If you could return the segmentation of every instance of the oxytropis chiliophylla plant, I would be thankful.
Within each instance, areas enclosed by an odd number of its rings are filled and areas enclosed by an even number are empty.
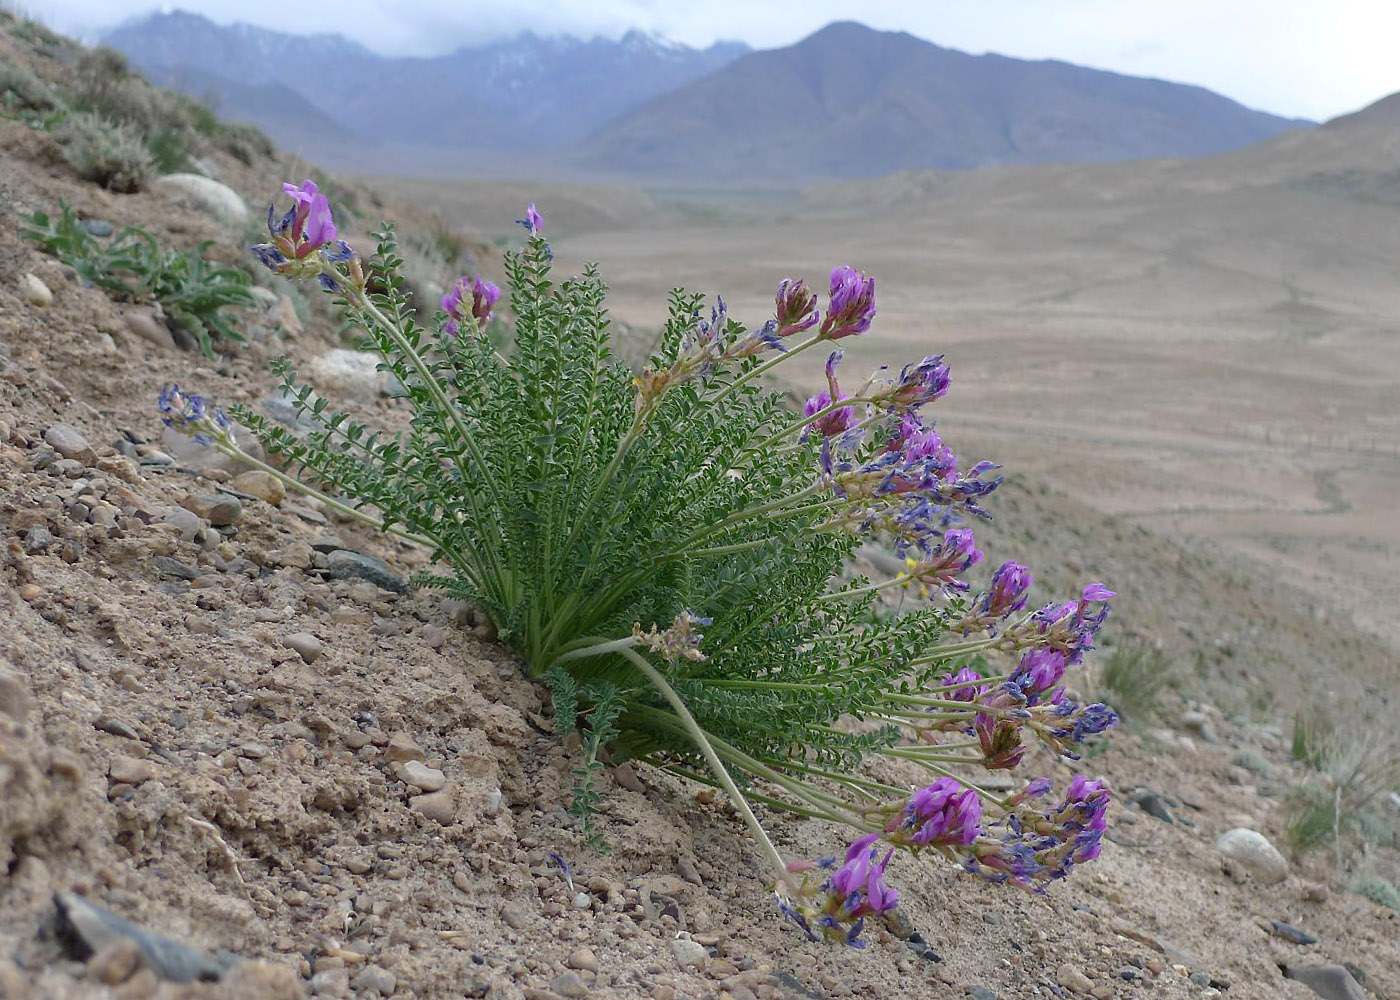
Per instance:
[[[394,234],[386,227],[373,260],[361,260],[338,237],[325,199],[310,182],[285,188],[295,203],[283,216],[269,209],[270,240],[253,250],[277,274],[316,280],[367,335],[414,413],[409,430],[386,436],[335,412],[284,363],[277,367],[286,391],[317,428],[300,438],[248,411],[234,411],[282,464],[259,463],[239,449],[225,413],[172,385],[160,397],[165,420],[227,454],[255,464],[336,510],[429,548],[444,571],[415,578],[483,608],[534,676],[551,685],[560,730],[584,730],[575,806],[587,820],[600,749],[615,762],[633,758],[725,789],[768,859],[780,908],[807,934],[857,944],[866,917],[896,906],[898,894],[883,882],[894,852],[940,855],[988,881],[1038,889],[1098,855],[1110,793],[1102,782],[1076,776],[1060,797],[1042,777],[1005,796],[979,787],[970,769],[1015,769],[1035,741],[1072,760],[1084,742],[1117,722],[1109,708],[1068,699],[1061,677],[1090,650],[1114,594],[1096,582],[1068,601],[1028,609],[1029,570],[1009,561],[976,593],[962,576],[983,559],[968,523],[987,516],[981,504],[1000,482],[989,462],[964,466],[923,412],[949,389],[949,369],[938,356],[843,391],[837,342],[866,332],[875,314],[874,279],[845,266],[833,270],[825,309],[801,279],[781,282],[772,318],[750,330],[695,295],[675,290],[659,351],[637,377],[611,354],[603,286],[596,269],[556,282],[539,214],[529,206],[524,248],[506,255],[514,329],[504,356],[486,335],[500,291],[482,278],[462,278],[430,330],[419,326],[401,291]],[[771,844],[750,803],[834,821],[856,834],[843,858],[788,862]],[[760,377],[811,349],[828,350],[827,386],[796,415]],[[839,582],[858,545],[874,540],[894,548],[907,567],[891,580]],[[872,753],[910,762],[930,783],[917,789],[874,779],[858,765]],[[915,591],[920,605],[894,618],[874,613],[882,590]]]

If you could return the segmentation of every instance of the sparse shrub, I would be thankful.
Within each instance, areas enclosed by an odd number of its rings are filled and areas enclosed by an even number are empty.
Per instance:
[[[1098,689],[1097,696],[1113,706],[1118,713],[1128,719],[1140,722],[1154,714],[1161,692],[1172,680],[1173,672],[1162,649],[1144,639],[1129,636],[1100,656],[1096,673]]]
[[[271,140],[260,130],[254,126],[242,123],[233,123],[222,126],[219,133],[215,138],[216,145],[246,165],[252,165],[257,159],[271,157],[275,152],[275,147]]]
[[[50,114],[63,108],[64,102],[55,89],[26,66],[16,63],[0,62],[0,108],[8,115],[29,119]]]
[[[782,910],[810,936],[856,943],[866,917],[894,907],[898,894],[882,883],[888,850],[939,855],[992,882],[1039,888],[1098,856],[1110,794],[1102,782],[1076,776],[1059,802],[1041,777],[1004,796],[981,789],[966,768],[1014,769],[1034,742],[1072,759],[1117,720],[1107,706],[1070,702],[1060,681],[1091,647],[1114,593],[1092,582],[1070,600],[1027,611],[1030,571],[1006,562],[975,595],[961,577],[983,557],[966,522],[986,515],[981,505],[1000,483],[990,463],[961,463],[922,414],[949,387],[948,367],[936,356],[843,394],[838,383],[839,349],[827,359],[828,387],[796,413],[758,378],[787,359],[866,331],[874,316],[874,280],[847,266],[832,271],[826,312],[802,280],[780,284],[774,317],[750,330],[693,294],[674,292],[662,347],[639,376],[613,357],[597,268],[557,282],[539,214],[529,206],[525,247],[506,256],[515,329],[509,359],[486,337],[501,290],[477,276],[456,282],[432,331],[419,327],[404,295],[396,242],[386,227],[373,260],[363,261],[338,237],[326,197],[310,181],[285,188],[295,203],[254,251],[275,274],[316,279],[368,336],[415,414],[408,431],[388,437],[336,412],[282,362],[283,390],[316,429],[301,439],[244,408],[234,412],[283,464],[252,463],[340,512],[429,547],[442,569],[413,581],[476,603],[536,677],[551,685],[560,732],[583,730],[574,812],[587,823],[603,750],[614,763],[634,758],[722,786],[770,863]],[[783,860],[750,807],[749,801],[834,821],[855,832],[843,864]],[[158,402],[167,423],[243,460],[228,415],[169,385]],[[889,580],[833,584],[864,539],[879,538],[895,549],[904,568]],[[858,765],[873,753],[921,768],[930,784],[916,791],[866,776]],[[869,614],[880,590],[904,588],[919,606],[886,621]]]
[[[166,126],[153,133],[147,141],[146,145],[156,169],[163,174],[175,173],[184,170],[188,167],[190,154],[186,129]]]
[[[1368,864],[1354,874],[1347,884],[1348,891],[1361,895],[1378,904],[1400,912],[1400,891],[1395,884],[1378,873]]]
[[[1335,723],[1329,714],[1309,703],[1298,709],[1294,716],[1290,749],[1292,758],[1319,770],[1323,765],[1325,748],[1333,738]]]
[[[68,115],[55,133],[64,146],[64,157],[81,178],[118,193],[132,193],[143,189],[153,167],[150,155],[142,143],[121,127],[112,124],[88,111]]]
[[[1316,761],[1314,773],[1305,778],[1288,796],[1286,840],[1297,852],[1312,849],[1331,841],[1340,861],[1346,837],[1359,837],[1366,842],[1373,827],[1372,809],[1390,791],[1400,787],[1400,738],[1393,733],[1369,727],[1350,728],[1336,727],[1312,743],[1303,742],[1304,760]]]
[[[81,278],[120,299],[137,302],[156,301],[162,306],[166,315],[194,338],[205,355],[213,357],[212,340],[236,341],[244,339],[223,312],[224,307],[248,307],[255,304],[249,275],[241,269],[207,260],[204,256],[210,240],[191,251],[163,250],[156,238],[139,226],[123,229],[105,244],[83,230],[69,204],[60,201],[60,216],[52,219],[41,210],[30,217],[25,236],[75,269]]]

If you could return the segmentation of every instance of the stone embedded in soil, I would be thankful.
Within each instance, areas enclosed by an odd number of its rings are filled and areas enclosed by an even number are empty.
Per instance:
[[[216,527],[223,527],[232,525],[241,517],[243,509],[242,504],[237,498],[226,494],[204,494],[200,495],[188,495],[181,500],[181,505]]]
[[[192,173],[173,173],[161,176],[152,181],[151,187],[194,205],[230,227],[238,227],[244,225],[250,217],[249,209],[241,196],[230,187],[210,178]]]
[[[504,903],[499,912],[500,919],[509,927],[515,930],[522,930],[529,924],[529,912],[520,904],[513,902]]]
[[[352,979],[351,985],[358,990],[376,989],[382,997],[390,997],[395,991],[397,984],[397,978],[395,974],[377,965],[368,965]]]
[[[45,430],[44,439],[47,444],[66,459],[77,460],[88,466],[96,461],[96,454],[84,436],[77,428],[65,423],[56,423]]]
[[[578,998],[586,996],[588,992],[588,986],[576,971],[567,971],[554,977],[550,982],[550,989],[561,996],[571,998]]]
[[[670,943],[671,950],[679,965],[683,968],[694,968],[698,970],[703,968],[708,958],[708,952],[703,946],[692,940],[681,938],[675,938]]]
[[[203,574],[200,570],[172,557],[158,555],[153,557],[152,561],[158,571],[161,575],[175,579],[190,581],[197,579]]]
[[[0,716],[5,716],[16,722],[23,723],[26,719],[32,704],[27,685],[19,675],[8,670],[0,669]]]
[[[1169,823],[1173,823],[1173,816],[1163,796],[1149,790],[1145,790],[1134,797],[1135,804],[1145,813],[1155,818]]]
[[[37,276],[31,273],[26,273],[19,279],[19,289],[23,298],[32,305],[44,309],[53,303],[53,294],[46,284]]]
[[[1281,854],[1265,836],[1256,831],[1244,828],[1235,828],[1221,835],[1216,842],[1217,852],[1236,863],[1263,884],[1272,884],[1283,881],[1288,876],[1288,863]]]
[[[394,769],[396,776],[407,784],[414,786],[426,792],[436,792],[443,788],[446,782],[445,774],[439,769],[428,767],[419,760],[409,760],[397,764]]]
[[[25,553],[31,555],[40,554],[46,551],[56,540],[50,531],[43,525],[35,524],[28,531],[22,544]]]
[[[1298,967],[1289,965],[1283,969],[1285,977],[1302,983],[1324,1000],[1366,1000],[1365,994],[1347,969],[1340,965],[1328,965],[1312,967]]]
[[[137,306],[127,310],[123,318],[126,327],[134,336],[163,350],[174,351],[176,346],[172,332],[161,320],[152,306]]]
[[[216,981],[223,977],[232,962],[221,962],[176,941],[152,933],[72,892],[61,891],[54,894],[61,937],[71,950],[73,957],[84,960],[126,940],[132,941],[139,949],[145,963],[160,977],[173,982]]]
[[[593,951],[586,947],[580,947],[571,953],[566,962],[568,968],[595,973],[599,972],[599,963]]]
[[[240,474],[231,481],[230,486],[239,492],[259,499],[274,506],[280,504],[285,498],[285,489],[281,481],[269,473],[255,469]]]
[[[411,761],[421,761],[425,759],[425,752],[408,733],[396,732],[390,736],[385,749],[386,759],[392,763],[399,763]]]
[[[1270,921],[1270,932],[1274,935],[1290,942],[1301,945],[1317,944],[1318,938],[1288,923],[1277,921]]]
[[[380,559],[349,550],[339,549],[330,553],[327,557],[326,574],[333,579],[363,579],[386,590],[402,593],[406,588],[402,579],[393,573],[389,566]]]
[[[456,800],[455,791],[448,787],[439,791],[415,796],[410,799],[410,807],[427,818],[435,821],[444,826],[450,825],[455,821],[456,811]]]
[[[158,777],[161,770],[152,762],[120,754],[112,756],[108,771],[109,778],[115,783],[138,785]]]
[[[1076,993],[1087,994],[1091,992],[1094,983],[1077,967],[1070,963],[1064,963],[1057,970],[1056,982],[1062,987]]]
[[[975,985],[968,988],[967,994],[973,1000],[998,1000],[997,994],[991,989],[979,985]]]
[[[314,663],[322,655],[323,646],[320,640],[314,635],[308,632],[299,632],[287,636],[283,641],[284,645],[298,653],[303,661],[308,664]]]
[[[371,403],[388,392],[388,373],[379,370],[379,358],[373,354],[351,350],[335,348],[312,360],[308,366],[310,378],[320,388],[324,387],[328,396]]]

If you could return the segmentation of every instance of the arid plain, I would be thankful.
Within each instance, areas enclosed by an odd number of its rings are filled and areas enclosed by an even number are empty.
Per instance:
[[[1400,239],[1400,132],[1385,102],[1357,116],[1238,153],[1201,160],[905,174],[796,192],[644,192],[623,187],[399,181],[392,186],[469,228],[505,235],[502,201],[537,201],[550,223],[563,267],[601,261],[614,317],[645,332],[660,326],[671,285],[724,295],[736,319],[761,323],[779,278],[799,275],[820,286],[832,264],[850,263],[878,277],[879,315],[869,336],[846,340],[845,378],[855,387],[874,367],[943,352],[953,367],[955,389],[941,403],[940,427],[970,458],[991,457],[1107,512],[1207,552],[1242,556],[1309,594],[1316,609],[1399,648],[1390,616],[1400,593]],[[795,360],[787,374],[800,391],[817,385],[823,359],[814,352]]]

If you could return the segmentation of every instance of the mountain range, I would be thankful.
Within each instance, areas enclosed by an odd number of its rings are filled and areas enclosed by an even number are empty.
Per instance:
[[[223,115],[258,123],[283,145],[335,165],[375,150],[378,169],[413,171],[411,164],[489,158],[514,170],[523,155],[541,171],[641,181],[790,183],[883,175],[899,170],[1198,156],[1237,149],[1312,123],[1257,112],[1200,87],[1123,75],[1064,63],[962,53],[911,36],[839,21],[786,48],[756,51],[730,41],[699,50],[634,31],[617,40],[525,35],[432,58],[387,58],[336,35],[294,36],[240,24],[221,26],[197,14],[159,13],[115,29],[102,38],[156,81],[214,101]]]

